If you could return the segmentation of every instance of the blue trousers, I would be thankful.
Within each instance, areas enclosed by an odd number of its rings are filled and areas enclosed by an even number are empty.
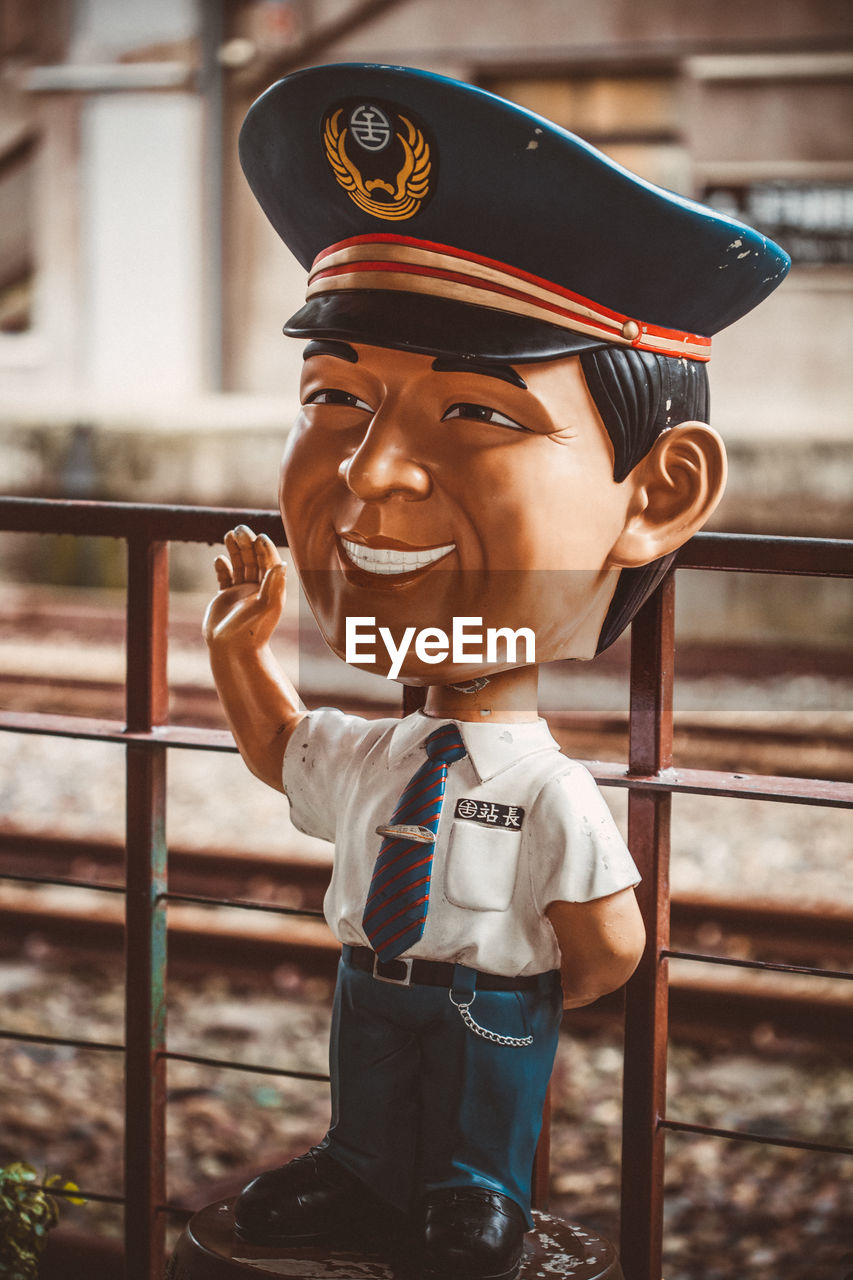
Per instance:
[[[555,1054],[562,1009],[559,975],[555,972],[540,975],[536,990],[520,992],[477,991],[469,1013],[480,1025],[500,1035],[516,1038],[532,1037],[532,1043],[521,1047],[493,1043],[467,1028],[447,988],[388,984],[348,965],[346,946],[338,971],[330,1045],[332,1122],[324,1144],[336,1159],[396,1207],[409,1212],[429,1190],[473,1185],[501,1192],[517,1202],[530,1222],[531,1174],[545,1096]],[[473,971],[457,966],[458,986],[474,987]]]

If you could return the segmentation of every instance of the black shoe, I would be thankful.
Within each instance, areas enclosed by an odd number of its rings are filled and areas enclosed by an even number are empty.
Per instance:
[[[521,1209],[511,1198],[485,1188],[472,1186],[437,1190],[428,1194],[425,1201],[424,1230],[423,1280],[514,1280],[519,1270],[527,1224]]]
[[[278,1168],[261,1174],[245,1187],[235,1203],[234,1212],[235,1231],[240,1238],[251,1243],[269,1247],[327,1242],[367,1244],[391,1236],[401,1215],[372,1192],[364,1183],[335,1160],[322,1148],[314,1147],[307,1153]]]

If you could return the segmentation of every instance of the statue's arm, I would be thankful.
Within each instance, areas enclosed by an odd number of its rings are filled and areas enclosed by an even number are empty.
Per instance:
[[[621,986],[633,973],[642,954],[645,942],[645,931],[633,888],[626,888],[608,896],[586,902],[553,901],[545,911],[555,932],[561,953],[561,975],[565,1008],[573,1008],[588,1004]]]
[[[227,556],[218,556],[215,563],[219,590],[207,609],[203,629],[218,695],[241,755],[252,773],[277,790],[283,790],[282,769],[284,754],[290,736],[305,714],[300,706],[298,694],[271,652],[269,640],[282,612],[285,595],[285,567],[272,541],[265,535],[256,536],[244,525],[225,535]]]

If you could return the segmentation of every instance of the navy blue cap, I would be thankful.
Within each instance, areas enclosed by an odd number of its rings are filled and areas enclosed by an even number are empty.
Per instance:
[[[482,359],[541,360],[612,344],[706,361],[711,336],[755,307],[784,279],[791,261],[779,246],[740,222],[641,180],[569,132],[539,116],[473,86],[412,68],[338,64],[302,70],[274,84],[251,107],[240,135],[240,159],[250,186],[279,235],[310,274],[307,302],[284,326],[292,336],[341,338],[444,355],[475,355]]]

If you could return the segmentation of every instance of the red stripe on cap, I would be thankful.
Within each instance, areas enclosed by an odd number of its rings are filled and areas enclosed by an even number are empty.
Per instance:
[[[333,279],[337,276],[353,274],[360,272],[392,272],[446,280],[452,283],[459,283],[482,290],[484,294],[498,294],[531,304],[557,315],[570,319],[575,317],[571,311],[542,299],[491,281],[481,281],[474,277],[441,269],[400,262],[377,262],[359,261],[355,263],[347,263],[312,274],[312,283],[321,279]],[[586,325],[600,329],[604,336],[617,336],[614,332],[592,318],[584,316],[576,318]]]
[[[412,292],[418,292],[417,279],[434,281],[451,286],[458,285],[481,293],[485,304],[509,314],[529,314],[511,306],[501,307],[500,298],[549,314],[557,325],[580,332],[591,332],[606,341],[703,361],[710,358],[710,338],[636,320],[523,269],[458,248],[389,233],[359,236],[335,243],[317,255],[309,279],[309,293],[335,289],[344,277],[350,278],[344,287],[358,289],[357,276],[367,277],[361,287],[380,287],[379,280],[383,273],[412,277]],[[444,263],[382,256],[382,245],[410,251],[412,257],[436,255],[472,266],[472,271],[455,271]],[[374,256],[360,258],[356,255],[339,262],[322,265],[336,254],[345,254],[363,246],[377,250]],[[509,278],[502,281],[477,274],[477,268]],[[378,282],[373,286],[366,283],[372,275]],[[538,292],[525,292],[525,284]]]
[[[388,233],[357,236],[337,243],[318,253],[312,265],[312,274],[323,259],[343,249],[362,244],[383,244],[398,245],[453,257],[515,276],[522,280],[552,292],[558,293],[569,300],[592,308],[621,325],[627,317],[606,306],[593,301],[554,282],[509,264],[456,247]]]

